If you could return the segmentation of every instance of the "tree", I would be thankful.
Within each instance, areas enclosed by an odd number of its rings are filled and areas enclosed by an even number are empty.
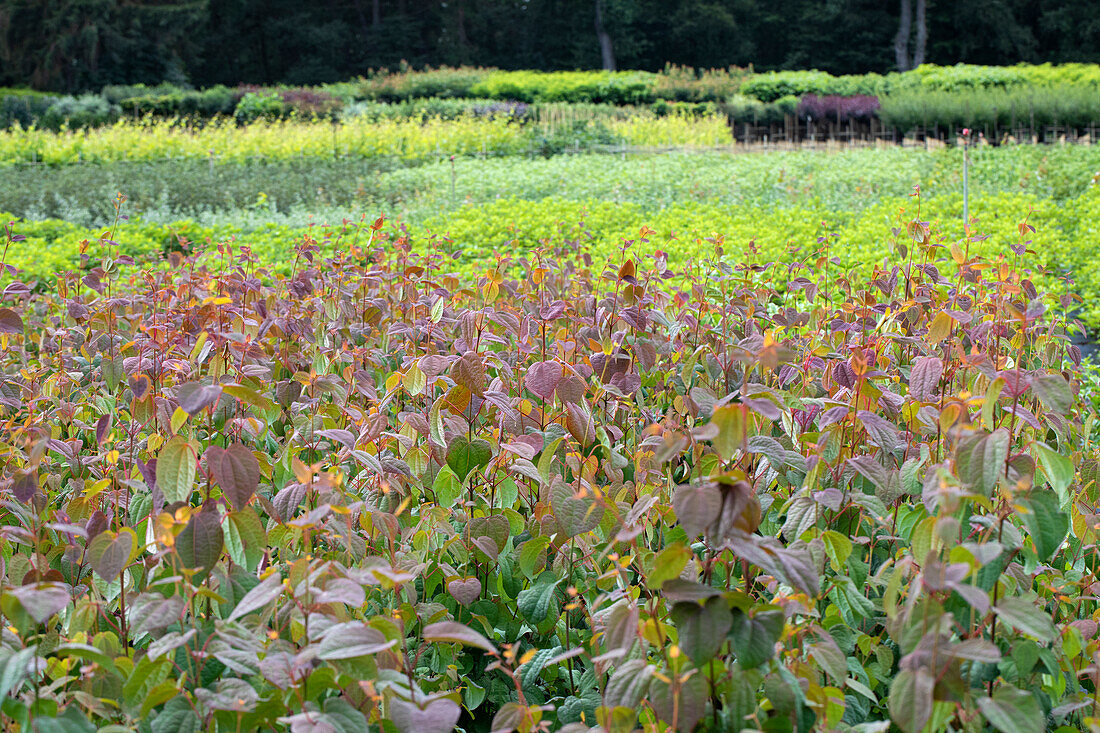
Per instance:
[[[912,17],[910,0],[900,0],[900,13],[898,31],[895,37],[894,48],[897,71],[902,72],[911,69],[909,53],[909,40],[911,32]]]
[[[613,71],[616,69],[615,58],[611,38],[604,25],[603,16],[602,0],[595,0],[595,28],[600,47],[603,69]]]

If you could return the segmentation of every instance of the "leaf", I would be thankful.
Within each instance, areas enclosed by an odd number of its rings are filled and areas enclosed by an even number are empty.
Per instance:
[[[108,582],[113,582],[120,574],[129,562],[137,543],[136,535],[132,529],[122,528],[120,532],[106,531],[99,533],[89,544],[87,550],[87,556],[92,569],[102,578]]]
[[[721,597],[711,597],[703,605],[693,602],[682,602],[674,604],[670,615],[678,631],[678,645],[698,667],[713,658],[725,641],[725,637],[732,624],[732,616],[726,600]]]
[[[255,408],[261,412],[269,412],[275,410],[275,403],[255,390],[238,384],[222,384],[223,392]]]
[[[322,640],[317,654],[318,658],[325,660],[338,660],[359,658],[379,653],[396,645],[396,640],[388,640],[382,632],[360,621],[352,621],[333,625],[326,632]]]
[[[490,733],[511,733],[516,730],[521,726],[528,715],[528,708],[515,702],[507,702],[497,712],[493,718],[491,726]]]
[[[714,410],[710,423],[718,428],[718,434],[710,441],[723,461],[729,462],[738,450],[742,448],[746,437],[746,419],[745,410],[742,405],[725,405]]]
[[[435,699],[422,708],[413,703],[393,697],[388,704],[388,717],[400,733],[450,733],[454,728],[461,714],[461,707],[452,700],[445,698]]]
[[[552,361],[537,362],[529,367],[525,376],[524,382],[527,389],[537,396],[545,400],[552,398],[556,387],[562,376],[562,368],[559,363]]]
[[[764,607],[751,614],[738,610],[734,612],[729,633],[738,662],[743,669],[751,669],[759,666],[771,658],[774,654],[776,642],[782,633],[785,623],[785,618],[782,611],[774,607]]]
[[[26,585],[14,588],[8,592],[17,599],[25,612],[37,623],[43,623],[66,607],[70,601],[70,594],[68,589],[59,583],[38,583],[33,585]]]
[[[1041,442],[1035,442],[1031,446],[1052,488],[1057,492],[1061,506],[1066,506],[1069,500],[1068,490],[1073,480],[1075,472],[1074,466],[1070,459],[1053,450]]]
[[[642,659],[632,659],[618,666],[612,674],[607,684],[604,694],[604,704],[611,708],[619,707],[636,708],[644,698],[655,670],[655,668]]]
[[[156,593],[145,592],[130,600],[127,609],[127,618],[132,634],[139,635],[167,627],[180,620],[180,616],[185,606],[185,599],[181,596],[173,596],[166,598]]]
[[[520,569],[527,578],[533,580],[546,564],[546,551],[550,543],[550,539],[544,535],[531,538],[520,547],[518,559]]]
[[[691,732],[705,713],[709,692],[706,680],[701,674],[696,674],[681,683],[677,689],[659,677],[654,677],[649,688],[648,701],[658,718],[671,726],[675,718],[676,731]]]
[[[444,466],[437,474],[433,482],[433,492],[439,506],[446,507],[452,506],[462,493],[462,481],[456,475],[449,466]]]
[[[168,701],[163,710],[155,716],[151,724],[153,733],[198,733],[202,728],[200,719],[192,707],[192,703],[184,696],[179,696]]]
[[[480,580],[474,576],[467,578],[457,578],[452,580],[447,583],[447,591],[458,603],[465,607],[469,607],[473,602],[479,599],[482,591],[482,585]]]
[[[28,471],[17,471],[13,477],[12,490],[13,495],[18,502],[25,504],[31,501],[31,500],[37,492],[39,487],[39,476],[37,470],[32,469]]]
[[[1000,428],[990,433],[978,433],[961,440],[956,450],[955,465],[958,476],[966,484],[985,496],[990,496],[1000,477],[1004,475],[1011,439],[1006,429]]]
[[[1033,542],[1040,561],[1049,561],[1061,545],[1069,530],[1069,515],[1065,512],[1061,511],[1058,498],[1052,494],[1042,491],[1033,491],[1029,496],[1019,502],[1029,511],[1021,513],[1021,518]]]
[[[198,576],[203,576],[211,570],[220,557],[224,546],[224,536],[217,511],[213,509],[204,509],[193,514],[187,524],[177,537],[174,546],[184,568],[198,569]]]
[[[679,577],[688,561],[693,555],[692,550],[681,543],[677,542],[665,548],[654,557],[650,570],[646,575],[646,582],[648,587],[653,590],[659,590],[665,581]]]
[[[224,449],[213,446],[208,448],[205,455],[209,469],[225,495],[235,509],[242,509],[246,506],[258,487],[260,478],[260,467],[257,459],[247,447],[235,442]]]
[[[919,733],[931,716],[933,707],[933,691],[935,680],[925,668],[920,667],[915,669],[904,669],[899,672],[891,684],[888,699],[888,705],[891,717],[904,733]]]
[[[244,595],[230,614],[227,620],[232,621],[265,607],[281,595],[284,591],[284,586],[281,578],[277,572],[254,587]]]
[[[245,507],[242,511],[229,512],[226,516],[229,521],[226,527],[226,540],[227,550],[230,543],[229,538],[232,534],[233,541],[239,543],[243,554],[243,558],[233,557],[234,561],[253,572],[262,559],[267,548],[267,534],[259,517],[253,508]]]
[[[933,402],[937,397],[939,382],[942,376],[944,365],[941,358],[933,356],[919,357],[913,362],[910,373],[909,387],[910,395],[915,399],[922,402]]]
[[[595,529],[599,524],[604,512],[604,507],[593,496],[581,495],[575,495],[571,486],[558,480],[551,488],[551,508],[559,526],[564,534],[568,537],[575,537]]]
[[[472,440],[460,435],[455,437],[448,448],[446,459],[447,464],[459,479],[464,482],[472,471],[481,469],[488,465],[492,457],[491,445],[485,440],[479,438]]]
[[[672,504],[678,520],[690,538],[694,538],[716,523],[722,507],[722,497],[720,489],[712,481],[707,483],[678,486],[672,497]]]
[[[177,389],[177,394],[179,405],[188,415],[193,416],[197,414],[207,407],[213,405],[221,395],[223,391],[221,385],[209,385],[196,382],[192,382],[179,385]]]
[[[422,635],[425,641],[434,642],[455,642],[482,649],[493,654],[497,653],[496,647],[482,635],[461,623],[450,621],[443,621],[425,626]]]
[[[987,720],[1002,733],[1030,733],[1043,730],[1045,726],[1044,715],[1034,695],[1007,684],[1003,684],[994,691],[992,697],[982,697],[978,699],[979,708]]]
[[[24,323],[21,317],[10,308],[0,308],[0,333],[9,334],[22,334],[24,331]]]
[[[517,605],[520,611],[527,620],[533,624],[537,625],[541,624],[549,618],[551,609],[556,600],[557,587],[562,581],[550,571],[545,571],[538,578],[535,584],[519,593],[517,599]]]
[[[197,454],[190,442],[181,436],[176,436],[167,442],[161,449],[157,457],[156,476],[157,484],[168,503],[185,502],[190,498],[197,471]]]
[[[998,616],[1006,623],[1014,628],[1039,640],[1048,643],[1053,641],[1057,636],[1057,632],[1049,615],[1039,606],[1020,597],[1010,596],[998,600],[994,608]]]
[[[1031,387],[1045,406],[1052,411],[1063,415],[1069,412],[1074,402],[1074,396],[1070,386],[1060,374],[1052,373],[1039,376],[1032,380]]]
[[[169,653],[187,644],[198,632],[194,627],[184,632],[172,631],[152,642],[147,649],[147,659],[154,660]]]
[[[37,647],[27,647],[7,656],[0,664],[0,699],[4,699],[20,688],[28,675],[28,667],[37,652]]]

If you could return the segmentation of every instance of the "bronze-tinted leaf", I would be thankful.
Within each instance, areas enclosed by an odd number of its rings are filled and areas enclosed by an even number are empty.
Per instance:
[[[215,446],[208,447],[205,455],[209,469],[217,483],[234,508],[239,510],[246,506],[259,485],[260,471],[258,460],[247,447],[239,443],[233,443],[224,450]]]
[[[13,334],[22,334],[24,331],[24,323],[20,315],[9,308],[0,308],[0,333]]]

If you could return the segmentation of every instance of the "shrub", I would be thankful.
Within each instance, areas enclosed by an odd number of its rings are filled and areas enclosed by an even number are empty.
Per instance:
[[[59,97],[29,90],[13,89],[0,89],[0,129],[6,129],[15,125],[26,128],[32,126],[46,113],[49,108],[59,101]]]
[[[466,67],[454,68],[445,67],[437,69],[430,68],[418,72],[405,69],[392,74],[383,70],[359,81],[356,97],[386,102],[401,102],[419,98],[458,98],[479,96],[472,91],[474,86],[488,74],[490,70],[480,68]]]
[[[0,311],[5,514],[3,591],[5,716],[61,729],[115,726],[160,730],[429,730],[545,727],[726,731],[752,723],[763,730],[922,729],[933,716],[944,726],[1084,729],[1090,711],[1096,530],[1098,449],[1065,314],[1072,297],[1040,293],[1029,273],[1028,225],[983,257],[918,220],[901,217],[887,258],[856,275],[833,262],[836,244],[826,232],[784,267],[716,237],[698,243],[701,256],[673,269],[663,252],[636,255],[654,233],[642,227],[604,259],[587,250],[585,226],[560,232],[520,259],[504,249],[477,275],[452,275],[445,240],[411,252],[406,232],[378,221],[315,229],[291,247],[281,272],[244,243],[205,246],[180,235],[162,243],[166,255],[134,266],[111,230],[86,245],[82,272],[60,275],[45,293],[9,282]]]
[[[874,96],[860,95],[846,97],[838,96],[826,96],[822,97],[814,94],[809,94],[800,99],[796,114],[801,119],[809,118],[815,121],[833,121],[841,123],[851,121],[866,121],[876,116],[880,106],[878,98]]]
[[[288,110],[286,105],[280,95],[274,92],[249,92],[245,93],[236,107],[234,115],[239,123],[249,123],[258,120],[275,120],[285,116]]]
[[[791,96],[798,97],[809,94],[830,96],[878,95],[883,85],[883,77],[876,74],[836,77],[824,72],[812,71],[794,71],[772,72],[754,75],[741,85],[740,94],[766,102],[774,102],[784,97]]]
[[[102,126],[114,122],[119,118],[120,110],[117,106],[111,104],[102,96],[87,94],[78,97],[70,96],[63,97],[49,107],[43,115],[40,121],[42,127],[55,130],[64,126],[74,129],[82,129]]]

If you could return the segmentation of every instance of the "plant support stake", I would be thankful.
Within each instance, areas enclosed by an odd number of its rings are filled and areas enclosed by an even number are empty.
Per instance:
[[[964,233],[969,223],[968,206],[968,155],[969,139],[970,129],[963,129],[963,205]]]

